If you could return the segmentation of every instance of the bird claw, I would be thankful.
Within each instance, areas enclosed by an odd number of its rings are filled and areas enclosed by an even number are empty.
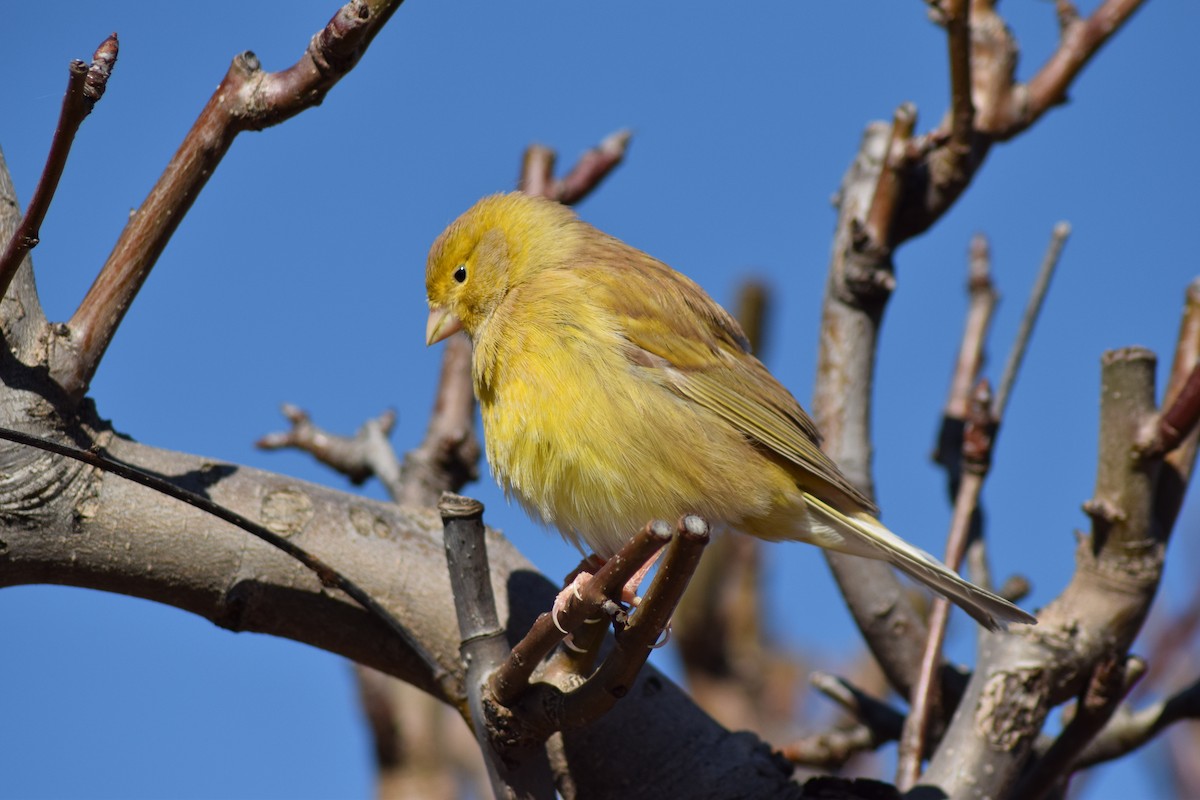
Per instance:
[[[581,592],[581,586],[592,578],[592,574],[585,572],[579,572],[574,577],[570,584],[560,592],[553,603],[551,611],[552,621],[556,629],[565,636],[569,636],[571,632],[564,628],[559,621],[559,616],[566,608],[572,597],[582,603],[584,599]]]
[[[671,635],[671,623],[669,622],[663,629],[658,640],[654,644],[650,645],[650,649],[658,649],[666,645],[670,641]]]

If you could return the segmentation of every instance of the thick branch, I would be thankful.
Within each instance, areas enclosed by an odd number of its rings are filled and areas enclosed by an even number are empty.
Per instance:
[[[1077,569],[1068,587],[1039,616],[1039,626],[982,638],[977,670],[942,742],[922,780],[953,797],[1000,797],[1010,792],[1025,766],[1048,712],[1056,705],[1084,691],[1086,679],[1103,659],[1115,656],[1123,658],[1141,626],[1160,579],[1167,531],[1155,525],[1153,511],[1155,466],[1133,458],[1133,447],[1148,419],[1153,418],[1154,356],[1142,348],[1130,348],[1105,354],[1102,367],[1100,458],[1094,498],[1087,504],[1093,519],[1093,534],[1077,548]]]
[[[138,596],[194,612],[229,630],[262,632],[306,642],[409,681],[455,705],[465,715],[462,695],[437,684],[422,665],[380,622],[338,592],[325,589],[313,574],[280,552],[227,525],[137,485],[79,467],[60,473],[36,451],[5,449],[0,502],[7,523],[0,532],[0,586],[53,582]],[[459,641],[437,513],[367,500],[281,476],[146,447],[113,437],[106,448],[116,457],[178,483],[259,521],[343,571],[386,606],[462,685]],[[789,769],[771,761],[764,744],[748,734],[732,735],[708,718],[655,669],[644,666],[626,698],[596,723],[562,738],[574,778],[600,796],[646,797],[701,796],[712,786],[739,787],[762,796],[787,796]],[[501,536],[487,533],[493,592],[510,644],[552,600],[555,590]],[[679,730],[688,730],[689,754],[676,771],[660,769],[676,751]],[[621,775],[643,776],[637,787],[624,787]]]
[[[873,494],[871,471],[870,409],[877,338],[887,291],[862,292],[863,285],[883,287],[886,281],[861,278],[865,275],[892,275],[888,259],[868,261],[855,249],[855,232],[870,206],[885,162],[892,127],[877,124],[868,128],[856,159],[842,181],[837,227],[823,304],[817,372],[811,410],[823,437],[823,447],[852,482],[869,495]],[[892,686],[906,698],[917,677],[926,627],[893,571],[885,563],[823,551],[857,625]]]

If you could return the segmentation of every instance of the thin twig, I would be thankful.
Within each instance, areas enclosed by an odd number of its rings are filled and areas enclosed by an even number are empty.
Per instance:
[[[779,754],[798,765],[829,770],[837,770],[858,753],[876,749],[883,744],[898,739],[904,725],[904,715],[892,706],[862,691],[841,677],[818,671],[809,676],[811,685],[836,703],[852,717],[854,722],[816,734],[806,736],[780,748]]]
[[[144,202],[131,217],[100,272],[67,325],[68,346],[56,349],[50,371],[69,397],[82,398],[122,319],[177,227],[239,133],[273,126],[321,102],[334,85],[354,67],[374,37],[403,0],[351,0],[312,38],[302,58],[290,68],[275,73],[264,72],[254,53],[246,52],[234,58],[230,68]]]
[[[972,392],[978,381],[985,357],[986,344],[991,323],[998,300],[998,294],[991,279],[990,249],[985,235],[978,234],[970,242],[968,264],[968,308],[958,356],[942,418],[934,458],[946,471],[947,485],[951,502],[956,500],[962,475],[963,436],[971,403]],[[984,588],[991,588],[991,577],[982,535],[982,516],[978,508],[972,516],[968,534],[967,569],[970,581]]]
[[[40,227],[46,216],[64,170],[74,138],[79,128],[103,94],[111,71],[117,60],[118,48],[117,34],[113,33],[95,51],[90,67],[80,60],[73,60],[69,65],[69,78],[57,125],[44,169],[26,212],[0,258],[0,297],[5,295],[18,268],[25,257],[40,241]]]
[[[946,418],[965,421],[969,408],[972,392],[978,382],[985,355],[988,334],[999,296],[991,277],[990,247],[986,236],[978,234],[972,238],[969,248],[967,289],[968,293],[968,308],[956,366],[951,382],[944,412]],[[953,445],[953,451],[942,454],[939,447],[939,456],[952,457],[956,463],[961,455],[961,434]]]
[[[555,199],[564,204],[571,205],[581,201],[614,169],[623,161],[633,134],[628,130],[620,130],[607,137],[596,147],[586,152],[563,178],[558,182]]]
[[[543,145],[535,144],[528,147],[523,156],[521,170],[518,180],[518,189],[528,194],[545,197],[567,205],[575,204],[581,201],[597,187],[607,175],[623,161],[632,137],[632,131],[620,130],[608,136],[596,147],[585,152],[563,178],[557,180],[553,175],[556,159],[556,151]]]
[[[996,424],[991,414],[991,396],[989,384],[984,379],[976,389],[968,416],[963,445],[963,473],[954,509],[948,541],[945,562],[952,569],[958,568],[966,551],[971,523],[976,511],[985,476],[989,468]],[[911,707],[899,744],[896,784],[903,790],[911,788],[917,781],[926,746],[929,722],[939,702],[937,678],[951,605],[942,597],[934,598],[929,619],[929,631],[922,658],[918,680],[911,699]]]
[[[835,702],[853,718],[872,729],[881,737],[893,740],[899,738],[905,717],[900,711],[884,701],[874,697],[859,689],[844,678],[817,670],[810,677],[810,684],[827,697]]]
[[[1120,758],[1150,742],[1164,729],[1179,721],[1200,719],[1200,679],[1167,698],[1139,711],[1133,711],[1122,705],[1104,727],[1078,757],[1072,765],[1075,770]]]
[[[389,410],[363,424],[352,438],[333,435],[312,423],[310,416],[302,409],[291,404],[283,404],[282,412],[292,426],[288,431],[266,434],[254,443],[256,447],[263,450],[296,449],[309,453],[319,461],[346,476],[354,485],[359,485],[371,476],[382,473],[381,480],[390,488],[389,481],[384,478],[391,469],[395,474],[391,483],[395,483],[399,471],[395,456],[386,438],[393,429],[396,418],[395,411]],[[379,456],[390,453],[390,467]]]
[[[994,415],[998,419],[1002,419],[1028,345],[1034,326],[1039,315],[1051,280],[1059,262],[1062,250],[1070,233],[1070,225],[1066,222],[1060,222],[1055,226],[1016,336],[1009,354],[997,392]]]
[[[262,525],[206,498],[133,466],[102,455],[10,429],[0,427],[0,438],[72,459],[139,484],[191,506],[238,527],[290,556],[311,570],[326,587],[340,589],[383,622],[421,659],[435,682],[444,684],[451,676],[436,660],[388,610],[349,578],[319,558]]]

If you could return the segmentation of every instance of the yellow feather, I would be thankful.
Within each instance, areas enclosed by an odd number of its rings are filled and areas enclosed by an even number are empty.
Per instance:
[[[649,520],[694,513],[766,539],[792,539],[887,561],[954,600],[986,626],[1035,620],[1008,602],[966,582],[935,559],[899,539],[874,518],[875,508],[820,449],[817,428],[789,392],[750,354],[739,325],[692,281],[646,254],[596,230],[559,204],[517,193],[484,198],[448,227],[433,245],[426,267],[426,289],[432,312],[426,338],[431,344],[461,326],[473,340],[473,378],[483,420],[488,460],[500,485],[535,517],[558,528],[570,540],[609,558]]]

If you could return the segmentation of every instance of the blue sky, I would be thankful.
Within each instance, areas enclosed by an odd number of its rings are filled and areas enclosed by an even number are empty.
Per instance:
[[[100,412],[140,441],[350,488],[302,455],[257,452],[253,440],[283,426],[279,403],[301,404],[326,428],[346,432],[388,406],[398,409],[397,449],[420,441],[441,353],[424,347],[423,258],[437,232],[481,195],[512,188],[523,147],[536,140],[557,148],[564,165],[617,128],[635,130],[628,160],[579,211],[587,220],[685,271],[725,303],[747,273],[766,279],[776,292],[766,362],[803,402],[812,391],[820,298],[834,223],[830,199],[868,121],[888,117],[900,101],[916,102],[921,131],[936,123],[947,103],[944,38],[917,1],[843,0],[837,3],[443,3],[409,0],[324,104],[279,127],[238,139],[173,239],[124,322],[92,387]],[[990,235],[1001,301],[987,372],[996,379],[1053,224],[1066,218],[1074,229],[1014,396],[985,494],[995,570],[1029,576],[1034,608],[1055,596],[1071,573],[1074,539],[1094,478],[1099,356],[1106,349],[1140,343],[1169,357],[1185,287],[1198,272],[1193,241],[1200,156],[1188,136],[1200,123],[1192,92],[1199,75],[1192,51],[1200,10],[1194,4],[1152,0],[1075,83],[1070,102],[1013,142],[997,146],[969,192],[935,229],[897,253],[899,288],[887,312],[877,385],[875,463],[880,505],[891,528],[939,553],[949,518],[941,473],[928,461],[962,324],[966,247],[974,231]],[[366,797],[373,793],[370,752],[356,709],[349,667],[340,659],[291,642],[225,631],[171,608],[71,588],[25,587],[0,591],[0,683],[0,797]],[[129,210],[140,203],[236,53],[254,49],[267,70],[288,67],[337,7],[333,2],[110,3],[61,3],[52,17],[29,2],[8,8],[0,141],[23,204],[33,192],[57,116],[69,58],[86,58],[113,29],[121,36],[120,59],[104,100],[84,124],[34,257],[41,297],[51,319],[67,319],[111,248]],[[781,640],[832,668],[855,658],[859,641],[816,551],[802,545],[774,545],[770,556],[771,629]],[[485,480],[468,491],[488,503],[488,517],[549,575],[563,575],[578,558],[569,545],[531,524]],[[1023,46],[1021,77],[1027,78],[1056,45],[1052,3],[1011,0],[1001,6]],[[1196,562],[1197,505],[1184,508],[1161,603],[1180,602],[1192,580],[1182,564]],[[1152,791],[1153,755],[1104,773],[1105,790]],[[957,619],[950,653],[970,658],[970,628]]]

